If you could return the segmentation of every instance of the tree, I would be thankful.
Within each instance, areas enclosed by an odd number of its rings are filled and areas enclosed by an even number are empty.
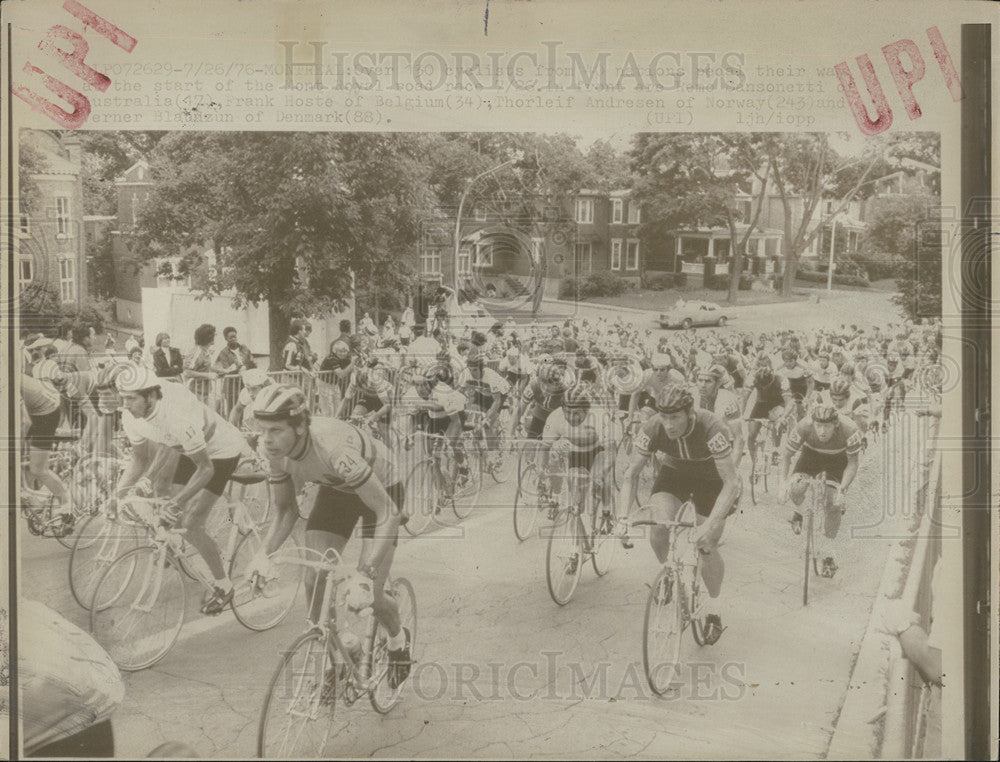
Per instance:
[[[832,147],[828,134],[806,133],[802,134],[768,134],[759,139],[761,151],[770,164],[775,187],[783,208],[783,229],[782,250],[784,262],[783,295],[790,295],[801,256],[828,222],[846,209],[851,201],[858,197],[860,191],[878,176],[876,169],[884,159],[885,142],[869,140],[861,157],[840,157]],[[820,203],[836,192],[836,200],[830,213],[823,215],[817,214]],[[851,178],[845,187],[838,188],[839,176],[847,172]]]
[[[235,307],[268,301],[272,363],[277,366],[292,316],[321,316],[342,308],[354,289],[354,281],[403,290],[412,275],[401,265],[401,254],[415,248],[422,211],[432,207],[433,198],[422,156],[423,136],[393,133],[173,133],[159,141],[150,166],[156,183],[151,199],[142,212],[133,246],[141,260],[176,253],[188,258],[211,243],[217,254],[219,273],[211,291],[235,290]]]
[[[759,160],[759,139],[749,135],[696,134],[661,134],[641,133],[634,138],[631,154],[633,171],[637,176],[634,195],[643,203],[647,220],[642,229],[647,246],[663,247],[678,228],[726,226],[729,230],[731,262],[728,300],[735,303],[747,244],[758,225],[768,184],[769,164]],[[751,213],[746,220],[738,200],[751,194]]]

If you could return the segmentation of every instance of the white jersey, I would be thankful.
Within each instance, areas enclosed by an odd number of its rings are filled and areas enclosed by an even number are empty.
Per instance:
[[[717,392],[713,405],[703,404],[699,394],[696,390],[694,394],[695,400],[695,407],[709,410],[728,423],[741,420],[741,406],[734,392],[720,387]]]
[[[190,455],[206,449],[210,459],[218,460],[237,457],[248,447],[245,439],[239,430],[201,402],[193,393],[181,384],[161,384],[162,398],[157,401],[155,411],[146,418],[136,418],[127,410],[122,410],[122,426],[125,434],[134,446],[148,440],[168,446],[181,448],[185,455]]]
[[[545,441],[553,441],[565,438],[570,442],[572,451],[581,452],[592,450],[595,446],[606,443],[606,428],[604,424],[606,417],[593,409],[589,410],[582,423],[574,427],[570,426],[565,417],[564,408],[560,407],[547,417],[541,438]],[[596,432],[596,439],[590,439],[584,435],[589,426]]]

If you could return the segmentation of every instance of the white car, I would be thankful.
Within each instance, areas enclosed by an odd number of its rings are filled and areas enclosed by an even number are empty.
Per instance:
[[[680,302],[668,311],[660,314],[659,323],[662,328],[688,328],[699,325],[707,325],[722,326],[726,325],[728,318],[719,305],[709,302],[692,300],[684,302]]]

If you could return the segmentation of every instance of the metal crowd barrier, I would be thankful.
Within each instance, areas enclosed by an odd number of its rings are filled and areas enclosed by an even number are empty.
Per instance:
[[[891,638],[885,720],[881,759],[904,759],[940,756],[941,688],[925,683],[912,663],[905,658],[897,639]],[[934,440],[937,426],[930,426],[928,432],[930,438],[928,456],[923,460],[914,497],[918,527],[915,532],[916,542],[900,601],[909,609],[920,614],[920,626],[926,631],[931,630],[931,587],[935,567],[941,556],[942,529],[941,518],[941,455]],[[945,623],[938,621],[932,625],[940,628]]]

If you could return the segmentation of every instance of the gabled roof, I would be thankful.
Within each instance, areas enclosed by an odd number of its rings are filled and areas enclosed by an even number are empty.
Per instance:
[[[62,156],[41,146],[40,151],[44,155],[43,162],[43,167],[34,176],[65,175],[79,175],[81,171],[80,167]]]
[[[144,159],[140,159],[128,169],[118,178],[114,182],[119,185],[126,184],[132,184],[153,185],[152,181],[149,175],[149,165]]]

